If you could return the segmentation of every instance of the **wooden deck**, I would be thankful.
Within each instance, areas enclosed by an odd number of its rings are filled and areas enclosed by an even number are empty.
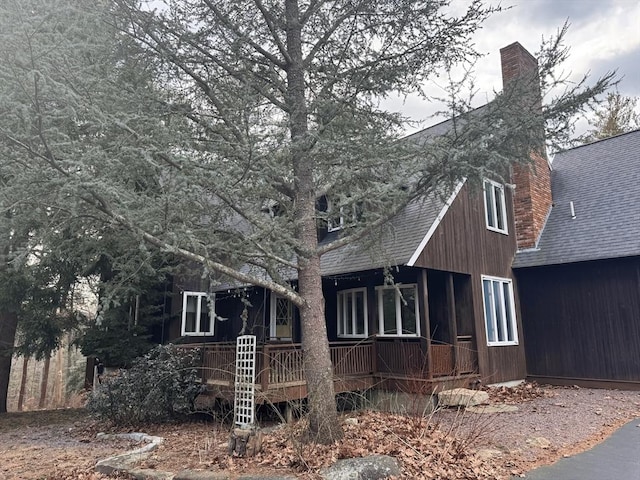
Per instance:
[[[392,390],[411,391],[416,384],[424,392],[436,389],[440,383],[474,378],[477,371],[477,357],[470,340],[458,341],[456,348],[452,345],[431,345],[431,365],[427,364],[421,344],[415,341],[397,341],[385,339],[360,342],[330,342],[330,352],[334,370],[334,384],[336,392],[361,391],[376,387]],[[301,399],[307,397],[307,387],[303,371],[303,354],[300,343],[264,344],[257,349],[256,381],[257,399],[259,403]],[[235,343],[210,343],[187,346],[202,350],[201,376],[209,395],[224,398],[232,398],[235,369]]]

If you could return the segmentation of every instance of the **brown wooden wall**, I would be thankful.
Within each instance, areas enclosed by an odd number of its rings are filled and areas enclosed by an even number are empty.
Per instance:
[[[240,298],[243,294],[250,305],[248,309],[247,334],[255,334],[260,342],[268,335],[269,321],[269,306],[270,294],[261,288],[231,289],[217,292],[215,301],[216,315],[226,319],[225,321],[215,320],[214,336],[189,336],[181,339],[182,343],[220,342],[235,341],[242,328],[242,321],[241,316],[244,306]],[[184,291],[205,292],[209,289],[209,281],[198,274],[201,270],[199,266],[193,266],[193,271],[197,274],[176,276],[171,294],[171,314],[167,341],[175,341],[180,338],[181,329],[182,299]]]
[[[620,259],[597,261],[537,268],[521,269],[516,272],[519,281],[521,306],[524,322],[528,375],[562,378],[631,381],[640,382],[640,256]]]
[[[505,188],[507,212],[509,222],[508,235],[488,230],[486,226],[482,189],[472,189],[465,184],[415,264],[418,267],[463,273],[471,275],[471,295],[473,303],[478,360],[480,372],[484,383],[494,383],[525,378],[526,366],[517,286],[514,281],[514,287],[519,345],[513,346],[487,346],[483,306],[481,274],[514,279],[511,267],[516,248],[515,226],[513,220],[513,202],[511,189]]]

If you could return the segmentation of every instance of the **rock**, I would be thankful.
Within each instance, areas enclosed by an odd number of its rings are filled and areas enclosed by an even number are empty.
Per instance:
[[[547,439],[543,437],[533,437],[535,438],[530,438],[525,441],[529,445],[543,449],[547,449],[551,446],[551,442]]]
[[[99,433],[95,436],[99,439],[108,439],[113,438],[126,439],[141,442],[147,442],[146,446],[118,455],[117,455],[98,461],[95,467],[95,471],[105,475],[109,475],[115,472],[123,471],[124,472],[128,471],[130,465],[141,460],[145,459],[165,440],[161,437],[150,436],[143,433],[137,433],[117,434],[111,434]]]
[[[466,408],[466,411],[474,413],[485,413],[489,414],[498,413],[505,413],[518,411],[518,406],[512,405],[498,404],[500,405],[480,405],[470,406]]]
[[[229,474],[217,472],[183,470],[175,475],[172,480],[229,480],[230,477]]]
[[[128,476],[130,476],[138,480],[172,480],[176,477],[170,472],[167,472],[150,469],[128,469],[126,472]]]
[[[504,452],[500,450],[489,448],[485,448],[477,451],[476,454],[478,457],[484,460],[488,460],[496,457],[500,457],[503,456]]]
[[[284,476],[259,476],[250,475],[246,476],[243,476],[237,477],[237,480],[296,480],[296,477]]]
[[[330,467],[321,471],[321,477],[325,480],[372,480],[385,479],[391,476],[397,476],[401,474],[399,463],[395,458],[384,455],[374,455],[365,457],[340,460]]]
[[[438,393],[438,405],[446,407],[456,407],[461,406],[465,407],[478,405],[488,403],[489,401],[489,396],[487,392],[478,390],[473,390],[462,388],[457,388],[449,390],[444,390]]]
[[[353,418],[346,418],[344,421],[345,424],[350,425],[358,425],[358,420],[359,419],[351,417]]]

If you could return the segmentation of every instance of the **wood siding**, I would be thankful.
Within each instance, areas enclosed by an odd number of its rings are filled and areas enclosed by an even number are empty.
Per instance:
[[[523,269],[516,272],[519,281],[526,347],[528,374],[537,377],[640,382],[640,256],[621,259],[597,261],[546,267]]]
[[[472,190],[467,184],[462,189],[416,262],[414,266],[425,268],[469,274],[471,279],[468,290],[460,289],[464,296],[472,299],[476,343],[478,351],[479,372],[484,383],[495,383],[526,378],[526,366],[518,294],[515,281],[513,287],[515,298],[519,346],[487,346],[484,316],[481,274],[510,279],[514,279],[511,266],[516,249],[515,227],[513,220],[513,201],[511,189],[505,188],[505,196],[508,220],[508,235],[489,230],[486,226],[484,202],[481,189]],[[456,306],[462,306],[466,302],[458,302],[456,297]],[[467,327],[460,334],[465,335],[469,333]]]
[[[403,283],[416,283],[422,288],[425,278],[422,273],[427,269],[426,282],[427,292],[419,288],[422,335],[432,337],[435,345],[451,345],[440,349],[443,354],[452,355],[451,359],[441,356],[443,365],[466,365],[463,370],[469,370],[476,363],[468,356],[478,350],[477,367],[484,383],[494,383],[524,378],[526,373],[524,348],[522,344],[522,331],[516,285],[514,281],[517,323],[520,345],[487,347],[484,317],[481,274],[513,279],[511,265],[516,248],[516,244],[511,190],[505,188],[509,235],[487,230],[482,190],[471,191],[468,185],[463,187],[413,267],[401,267],[393,272],[395,281]],[[322,279],[329,341],[345,341],[337,336],[336,293],[342,290],[361,287],[367,287],[369,336],[376,335],[378,328],[378,315],[374,287],[384,283],[382,270],[376,270]],[[233,298],[234,292],[223,292],[216,297],[216,310],[219,315],[230,318],[224,325],[216,321],[215,337],[208,337],[206,341],[230,341],[239,333],[241,326],[239,300]],[[259,341],[264,341],[268,334],[270,295],[257,288],[248,289],[250,300],[248,333],[256,334]],[[179,335],[181,300],[174,301],[172,339]],[[423,341],[420,347],[423,356],[435,354],[429,342]],[[174,296],[179,297],[180,291],[198,287],[186,281],[174,290]],[[294,327],[294,342],[299,342],[299,322],[297,318]],[[461,338],[465,343],[464,351],[458,348],[457,343]],[[191,337],[188,341],[203,342],[202,337]],[[430,362],[432,366],[438,363],[434,357]],[[425,315],[431,317],[427,323]]]

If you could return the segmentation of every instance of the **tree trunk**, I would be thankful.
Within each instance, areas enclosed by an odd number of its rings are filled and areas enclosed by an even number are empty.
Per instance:
[[[16,312],[4,311],[0,311],[0,413],[7,413],[7,404],[9,384],[14,344],[18,320]]]
[[[321,282],[319,256],[305,262],[305,266],[299,269],[299,287],[300,293],[305,299],[305,304],[301,309],[302,344],[304,355],[304,371],[308,389],[310,440],[324,444],[332,443],[341,438],[343,433],[337,414],[333,377],[333,368],[331,360],[326,326],[324,301]]]
[[[46,397],[47,391],[48,381],[50,366],[51,355],[49,353],[45,358],[43,369],[41,386],[40,395],[38,406],[39,409],[43,409],[45,406]]]
[[[302,50],[302,30],[298,0],[286,0],[285,9],[289,61],[287,65],[287,103],[290,109],[291,159],[295,177],[295,210],[296,234],[301,246],[298,256],[298,290],[305,303],[300,308],[302,331],[302,345],[304,356],[304,370],[308,391],[310,440],[318,443],[329,444],[341,438],[343,433],[337,414],[332,366],[325,320],[320,264],[320,258],[317,254],[316,197],[314,181],[314,165],[308,155],[308,123]]]
[[[28,362],[29,358],[25,355],[23,358],[23,362],[21,378],[20,387],[17,405],[17,411],[23,411],[24,398],[26,389],[27,376],[28,370]]]

